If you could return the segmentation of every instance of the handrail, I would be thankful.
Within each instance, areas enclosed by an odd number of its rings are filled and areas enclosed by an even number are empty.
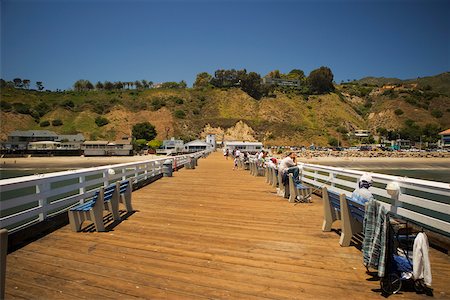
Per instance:
[[[0,228],[8,228],[9,234],[44,220],[52,216],[66,212],[73,204],[82,203],[96,192],[102,186],[107,186],[116,181],[132,178],[133,183],[139,183],[162,173],[163,162],[170,159],[173,164],[179,167],[188,163],[191,158],[196,158],[208,154],[209,150],[188,154],[134,162],[57,172],[12,178],[0,180]]]
[[[449,237],[450,237],[450,184],[446,183],[388,175],[370,172],[370,174],[374,182],[370,190],[376,199],[389,211],[413,221],[426,228]],[[306,183],[318,188],[324,186],[333,191],[351,196],[352,192],[356,187],[360,176],[368,172],[311,164],[304,164],[300,163],[299,165],[302,169],[302,180]],[[395,182],[399,188],[398,193],[389,194],[386,188],[390,182]]]

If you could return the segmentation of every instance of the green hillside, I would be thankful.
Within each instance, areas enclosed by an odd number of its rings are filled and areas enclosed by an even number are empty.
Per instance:
[[[335,92],[323,95],[304,95],[291,90],[287,91],[277,90],[267,97],[256,100],[238,88],[215,88],[191,89],[187,88],[135,90],[42,92],[10,88],[1,89],[1,140],[6,139],[8,133],[14,130],[45,129],[64,134],[83,133],[87,139],[105,139],[112,140],[130,134],[133,124],[148,121],[155,125],[160,140],[172,135],[189,141],[210,132],[230,138],[264,140],[267,145],[308,145],[312,143],[324,146],[337,141],[349,146],[353,141],[347,139],[346,133],[356,129],[371,129],[375,135],[380,128],[392,131],[421,130],[427,126],[435,131],[450,128],[450,99],[448,95],[450,84],[450,73],[445,73],[437,76],[424,78],[413,81],[396,82],[395,88],[382,88],[390,79],[377,80],[370,78],[338,85]],[[103,126],[96,125],[99,117],[105,118],[109,123]]]

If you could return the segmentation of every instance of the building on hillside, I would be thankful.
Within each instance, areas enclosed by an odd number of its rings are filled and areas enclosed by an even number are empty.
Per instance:
[[[203,141],[199,140],[195,140],[185,144],[183,152],[187,153],[191,153],[201,151],[208,150],[212,149],[212,145]]]
[[[274,78],[266,76],[261,79],[263,85],[273,85],[290,87],[301,88],[301,81],[299,80],[290,79]]]
[[[209,143],[213,148],[215,150],[217,146],[216,141],[216,135],[214,134],[208,134],[206,137],[206,143]]]
[[[6,142],[1,142],[1,149],[7,151],[14,151],[18,150],[25,151],[30,151],[41,150],[48,150],[55,146],[54,142],[60,143],[60,149],[81,149],[81,144],[85,141],[83,134],[69,135],[59,135],[52,131],[46,130],[29,130],[27,131],[14,131],[9,134]]]
[[[450,129],[447,129],[447,130],[440,132],[439,135],[441,136],[441,140],[439,142],[439,147],[449,149],[450,147]]]
[[[247,152],[251,154],[257,153],[263,149],[263,145],[261,142],[257,142],[237,141],[225,141],[224,144],[224,148],[229,149],[230,152],[234,149],[238,149],[242,152]]]
[[[410,149],[411,147],[411,141],[409,140],[401,139],[397,139],[394,144],[393,147],[394,150],[403,150]]]
[[[370,136],[370,131],[368,130],[354,130],[353,135],[354,136],[360,138],[366,138]]]
[[[122,139],[124,140],[112,141],[86,141],[80,146],[85,156],[129,156],[133,155],[133,147],[131,143],[131,139]]]
[[[177,140],[173,137],[169,140],[164,140],[162,145],[159,149],[155,149],[157,154],[170,155],[180,153],[182,152],[184,148],[184,144],[183,140]]]

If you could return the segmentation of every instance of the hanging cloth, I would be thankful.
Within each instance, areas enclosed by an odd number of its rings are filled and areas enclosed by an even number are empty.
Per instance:
[[[427,237],[425,233],[421,232],[417,234],[417,235],[414,241],[413,250],[413,276],[415,280],[423,279],[426,286],[431,287],[432,278],[431,271],[431,267],[429,257],[429,245]]]
[[[364,237],[362,248],[363,252],[363,262],[365,266],[377,269],[379,277],[384,277],[385,265],[387,229],[387,223],[388,221],[386,209],[375,200],[369,200],[366,207],[363,225]]]

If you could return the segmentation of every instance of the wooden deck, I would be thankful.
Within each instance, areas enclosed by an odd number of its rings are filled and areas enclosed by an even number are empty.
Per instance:
[[[6,299],[105,299],[109,298],[188,299],[216,298],[231,299],[380,299],[379,281],[371,281],[362,264],[362,254],[356,247],[339,247],[337,232],[321,233],[322,215],[322,201],[316,197],[313,203],[293,205],[277,196],[274,189],[265,183],[265,178],[252,176],[246,171],[232,171],[232,163],[217,152],[206,159],[201,159],[196,170],[182,169],[171,178],[164,178],[133,193],[133,206],[137,211],[106,233],[88,232],[74,233],[66,226],[8,255],[6,289]],[[431,249],[434,295],[438,299],[450,298],[450,260],[448,255]],[[409,299],[430,299],[412,292],[405,292],[390,297]]]

